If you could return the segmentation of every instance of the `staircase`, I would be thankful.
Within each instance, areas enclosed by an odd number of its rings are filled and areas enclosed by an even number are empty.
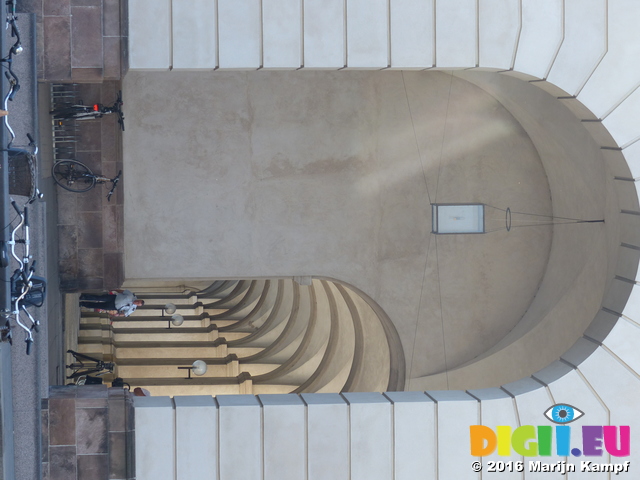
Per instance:
[[[116,363],[115,375],[121,377],[133,387],[144,387],[154,395],[197,395],[367,391],[382,391],[401,388],[392,378],[391,356],[385,331],[375,311],[359,294],[345,286],[331,281],[314,279],[310,285],[302,285],[290,279],[220,281],[199,292],[138,294],[146,303],[129,317],[122,318],[91,312],[82,312],[77,351]],[[177,367],[190,367],[196,359],[205,361],[208,367],[205,375],[197,376]],[[185,321],[179,326],[173,326],[163,307],[171,302]]]

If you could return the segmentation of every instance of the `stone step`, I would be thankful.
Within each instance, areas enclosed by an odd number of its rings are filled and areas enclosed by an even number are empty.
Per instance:
[[[261,322],[255,321],[253,324],[254,328],[250,334],[238,341],[230,342],[230,346],[252,346],[264,348],[270,345],[281,335],[285,328],[288,320],[291,315],[293,306],[293,292],[295,287],[293,280],[278,280],[278,289],[274,298],[271,299],[273,307],[269,310],[269,314],[264,316]]]

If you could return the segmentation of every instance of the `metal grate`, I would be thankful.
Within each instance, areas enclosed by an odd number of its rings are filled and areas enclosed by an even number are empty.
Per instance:
[[[52,119],[52,130],[54,157],[56,161],[62,159],[75,158],[76,149],[76,145],[78,137],[78,127],[75,119]],[[51,84],[51,110],[78,103],[77,94],[77,84]]]

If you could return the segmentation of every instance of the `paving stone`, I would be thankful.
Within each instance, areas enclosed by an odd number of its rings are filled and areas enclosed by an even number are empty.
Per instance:
[[[65,242],[59,242],[58,254],[60,264],[66,263],[70,259],[77,259],[77,225],[58,225],[58,234],[59,238],[64,238]]]
[[[73,67],[71,73],[71,77],[74,82],[82,83],[89,82],[98,82],[102,81],[103,77],[103,73],[102,66],[98,67]]]
[[[87,454],[108,453],[107,425],[108,411],[106,408],[84,408],[76,410],[77,450],[78,454]]]
[[[112,289],[119,288],[124,281],[123,264],[123,256],[122,252],[117,254],[105,255],[105,272],[104,276],[105,288]]]
[[[119,79],[121,74],[121,41],[120,37],[114,37],[103,37],[103,75],[104,79]]]
[[[95,212],[78,212],[78,249],[89,248],[102,248],[102,217],[101,213]]]
[[[80,122],[79,133],[79,137],[76,145],[76,149],[78,152],[87,151],[95,151],[99,152],[101,150],[102,140],[102,122],[100,118],[96,120],[89,120]],[[98,155],[97,159],[98,163],[100,159]],[[100,173],[99,172],[94,171],[94,173]]]
[[[77,459],[77,465],[78,479],[107,480],[109,477],[109,455],[105,454],[99,455],[79,455]]]
[[[43,5],[43,11],[44,15],[70,15],[70,0],[44,0]]]
[[[76,398],[76,394],[77,388],[75,385],[55,385],[49,387],[49,399],[60,398]]]
[[[107,398],[76,398],[76,408],[107,408]]]
[[[75,445],[76,441],[75,403],[75,398],[51,398],[49,402],[49,441],[51,446],[66,445]],[[53,465],[54,461],[51,456],[50,461]]]
[[[115,177],[118,172],[117,163],[114,159],[106,160],[104,157],[104,148],[103,150],[102,173],[105,177],[111,178]],[[107,207],[111,204],[106,204]],[[104,134],[103,137],[104,139]],[[111,184],[106,184],[109,185]]]
[[[77,221],[77,212],[76,201],[78,197],[78,194],[66,191],[60,187],[57,187],[58,215],[58,225],[75,225]]]
[[[136,474],[135,469],[135,443],[134,439],[135,433],[134,431],[127,431],[126,434],[126,479],[134,479]]]
[[[118,37],[121,35],[120,18],[120,0],[102,0],[103,12],[103,35],[106,37]]]
[[[118,157],[119,143],[117,129],[121,128],[117,124],[116,120],[113,116],[112,118],[104,118],[101,133],[102,137],[101,140],[102,162],[113,162],[114,176],[117,172],[115,163]]]
[[[86,165],[93,173],[100,174],[102,169],[101,162],[100,148],[98,146],[95,150],[89,151],[77,151],[76,155],[76,159],[80,161]],[[84,127],[79,134],[80,136],[84,136],[85,132]],[[91,148],[87,140],[86,142],[87,148]],[[94,132],[93,127],[91,127],[91,131]],[[91,123],[95,123],[93,120]]]
[[[117,274],[111,264],[118,262],[120,259],[112,255],[107,255],[119,252],[118,247],[118,233],[119,229],[116,204],[103,207],[103,249],[105,256],[105,279],[108,270],[112,276]],[[109,284],[108,280],[106,283]]]
[[[102,205],[103,189],[100,185],[96,185],[93,189],[83,193],[77,195],[77,212],[102,212]]]
[[[49,419],[48,404],[46,409],[42,409],[41,412],[41,462],[48,463],[49,459]]]
[[[102,84],[96,84],[88,83],[86,84],[81,84],[76,87],[76,92],[77,98],[87,105],[100,102],[100,96],[103,89]]]
[[[109,410],[109,432],[124,432],[126,429],[126,405],[125,398],[121,396],[110,396],[108,400]]]
[[[71,28],[70,17],[66,16],[58,17],[44,17],[44,75],[46,80],[69,80],[71,77],[71,43],[70,38]]]
[[[30,12],[37,12],[38,16],[42,16],[43,6],[43,0],[20,0],[17,5],[17,13]]]
[[[77,288],[76,291],[99,290],[104,290],[104,282],[102,277],[80,277],[76,279]]]
[[[78,249],[78,276],[82,278],[97,277],[102,278],[104,273],[103,262],[103,250],[100,248],[96,249]]]
[[[77,470],[76,465],[76,446],[61,446],[59,447],[50,447],[50,455],[49,470],[50,480],[62,480],[75,479]]]
[[[101,6],[71,6],[71,12],[72,16],[71,31],[72,50],[71,65],[74,68],[102,68],[103,63],[102,38],[102,10]]]
[[[110,453],[109,460],[109,479],[121,479],[126,478],[127,470],[127,451],[126,432],[109,432],[109,449]]]

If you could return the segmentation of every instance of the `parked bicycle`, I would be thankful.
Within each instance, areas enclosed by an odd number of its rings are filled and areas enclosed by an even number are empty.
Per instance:
[[[63,120],[68,119],[83,120],[87,120],[99,118],[109,114],[116,114],[118,117],[118,122],[122,130],[125,131],[124,122],[124,116],[122,110],[123,103],[122,98],[122,92],[119,90],[116,100],[111,106],[107,106],[100,103],[96,103],[91,105],[84,105],[82,102],[78,104],[62,104],[55,107],[50,113],[54,119]]]
[[[113,185],[107,195],[108,202],[120,180],[122,171],[119,171],[116,177],[110,179],[101,175],[94,174],[86,165],[79,161],[71,159],[58,160],[52,167],[52,177],[57,184],[66,190],[77,193],[81,193],[89,191],[98,184],[104,184],[109,182]]]
[[[40,323],[30,312],[27,308],[32,306],[41,307],[44,303],[46,295],[46,279],[35,275],[36,260],[31,261],[30,246],[28,207],[26,204],[21,210],[12,198],[11,204],[17,213],[20,220],[12,230],[11,238],[7,243],[11,248],[11,254],[18,265],[10,279],[11,301],[11,310],[1,312],[8,321],[12,317],[19,327],[25,331],[26,352],[29,356],[34,341],[33,332],[38,332]],[[11,331],[9,322],[2,330],[2,337],[8,337],[11,343]],[[22,254],[17,250],[17,245],[22,245]],[[22,235],[17,235],[20,230]]]
[[[38,150],[38,145],[31,135],[27,134],[30,143],[25,147],[12,147],[13,143],[16,137],[15,133],[9,122],[8,115],[3,115],[3,122],[10,135],[10,140],[7,145],[9,173],[9,190],[11,194],[27,196],[29,199],[28,203],[32,203],[39,198],[43,198],[43,194],[39,191],[38,184],[37,158]],[[4,73],[9,81],[9,88],[3,102],[3,110],[8,111],[8,102],[12,100],[15,94],[20,89],[19,78],[11,70],[9,65],[9,71]]]

